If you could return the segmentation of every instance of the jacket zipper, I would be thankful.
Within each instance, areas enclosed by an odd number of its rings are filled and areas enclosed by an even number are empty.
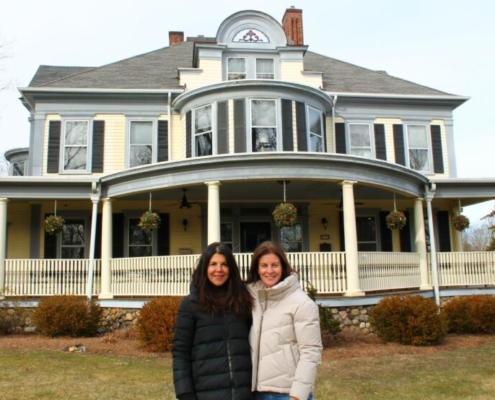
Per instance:
[[[231,356],[230,341],[228,333],[228,324],[226,312],[224,310],[224,321],[226,336],[226,340],[227,352],[229,369],[229,373],[231,385],[232,399],[235,399],[235,389],[233,372],[232,361]]]
[[[260,356],[261,338],[263,322],[264,318],[264,314],[266,310],[267,306],[267,300],[266,291],[258,291],[258,296],[260,292],[263,293],[264,301],[264,307],[260,297],[261,313],[261,315],[259,332],[257,340],[258,348],[257,354],[256,377],[256,391],[258,388],[259,366],[260,358]]]

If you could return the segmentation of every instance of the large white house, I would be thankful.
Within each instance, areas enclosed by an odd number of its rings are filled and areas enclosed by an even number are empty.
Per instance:
[[[428,291],[434,286],[495,285],[493,254],[478,253],[471,263],[462,251],[461,232],[453,228],[453,219],[463,207],[495,198],[495,179],[457,179],[453,111],[467,101],[467,97],[444,92],[312,52],[304,42],[302,9],[288,8],[280,22],[265,13],[246,9],[225,18],[214,37],[186,37],[183,32],[169,32],[169,46],[99,67],[41,65],[29,85],[18,89],[31,120],[29,148],[11,150],[5,155],[11,163],[12,176],[0,179],[0,288],[15,295],[39,296],[56,293],[93,294],[102,298],[183,293],[195,258],[208,243],[221,240],[231,245],[245,271],[250,254],[259,242],[269,239],[281,242],[304,277],[317,286],[319,293],[360,296],[369,291],[409,288]],[[276,205],[287,200],[299,209],[296,224],[279,229],[271,215]],[[138,225],[141,215],[150,209],[161,217],[161,227],[155,231],[142,230]],[[54,236],[44,231],[44,219],[53,213],[65,218],[64,231]],[[387,229],[386,217],[393,209],[403,211],[408,221],[402,230]]]

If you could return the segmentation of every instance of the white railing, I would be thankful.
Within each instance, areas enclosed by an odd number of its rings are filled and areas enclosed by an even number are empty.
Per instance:
[[[191,276],[200,255],[179,255],[156,257],[111,259],[111,293],[116,297],[149,297],[163,295],[184,295],[188,293]],[[87,295],[87,272],[89,268],[89,260],[70,260],[6,259],[5,292],[7,296],[34,297],[58,294]],[[404,289],[418,289],[420,285],[419,255],[415,253],[394,253],[360,252],[358,255],[360,288],[364,292]],[[290,263],[300,274],[301,285],[305,290],[311,283],[319,294],[344,294],[347,290],[345,252],[325,252],[311,253],[287,253]],[[495,252],[456,252],[452,253],[437,253],[437,262],[440,287],[455,286],[464,286],[495,285]],[[234,254],[243,278],[247,278],[251,260],[251,253]],[[95,259],[92,293],[96,297],[100,292],[101,261]]]
[[[58,294],[75,295],[87,295],[87,279],[89,267],[89,259],[10,259],[5,260],[6,270],[5,291],[7,296],[41,296]],[[100,260],[94,260],[94,269],[92,295],[98,295],[100,286]]]
[[[390,290],[412,288],[420,287],[419,254],[415,253],[381,252],[359,252],[358,257],[359,270],[360,290],[365,291]]]
[[[437,253],[437,258],[438,280],[439,286],[466,286],[489,285],[495,285],[495,252],[454,252],[452,253]]]

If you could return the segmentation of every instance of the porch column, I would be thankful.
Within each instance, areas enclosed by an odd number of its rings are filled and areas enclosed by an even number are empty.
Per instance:
[[[92,299],[93,287],[94,264],[95,252],[96,231],[97,219],[97,215],[99,199],[99,195],[91,195],[92,207],[91,231],[90,238],[89,261],[88,271],[87,288],[87,295],[88,299]]]
[[[109,299],[113,298],[113,294],[111,291],[111,269],[112,247],[113,238],[112,231],[112,199],[106,198],[103,199],[102,216],[102,232],[101,255],[101,285],[99,299]]]
[[[342,186],[343,204],[344,235],[346,255],[347,287],[347,291],[344,296],[349,297],[364,296],[364,292],[360,291],[358,254],[356,221],[353,190],[353,185],[358,182],[352,181],[343,181],[339,184]]]
[[[462,252],[463,250],[462,237],[462,232],[457,230],[458,229],[453,229],[453,235],[454,243],[453,250],[456,252]],[[453,209],[453,214],[457,216],[461,214],[462,210],[460,207]]]
[[[440,306],[439,282],[438,275],[437,259],[436,254],[435,233],[433,224],[432,201],[434,197],[436,189],[436,185],[433,183],[429,185],[426,185],[425,194],[426,206],[428,218],[428,224],[430,244],[430,249],[431,265],[433,284],[436,306]]]
[[[0,198],[0,298],[4,298],[5,292],[4,294],[5,287],[6,269],[5,265],[7,244],[7,204],[9,200],[6,198]]]
[[[414,216],[415,238],[415,247],[418,254],[420,258],[419,262],[420,276],[420,290],[431,290],[432,288],[429,283],[428,274],[428,266],[427,259],[426,242],[424,221],[423,206],[423,198],[419,198],[415,200],[414,207]]]
[[[220,207],[219,188],[221,185],[221,181],[212,181],[210,182],[205,182],[208,188],[208,217],[207,228],[207,244],[210,244],[214,242],[218,242],[221,240],[220,229]]]

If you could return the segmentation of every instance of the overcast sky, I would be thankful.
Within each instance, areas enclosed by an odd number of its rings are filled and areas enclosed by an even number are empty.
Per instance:
[[[10,43],[11,58],[0,60],[0,88],[7,82],[12,82],[12,89],[0,91],[0,156],[10,149],[29,146],[28,112],[19,101],[18,87],[26,87],[40,65],[73,66],[100,66],[168,46],[168,31],[183,31],[186,37],[201,35],[214,37],[221,22],[235,12],[248,9],[265,12],[280,22],[286,9],[292,6],[303,9],[304,41],[311,51],[374,70],[385,70],[388,74],[452,94],[469,96],[470,100],[454,111],[454,134],[459,177],[473,178],[494,177],[495,123],[495,0],[472,0],[468,2],[457,0],[307,0],[297,2],[275,0],[225,1],[91,0],[82,1],[58,0],[0,0],[0,43]],[[493,202],[464,209],[473,222],[493,209]]]

